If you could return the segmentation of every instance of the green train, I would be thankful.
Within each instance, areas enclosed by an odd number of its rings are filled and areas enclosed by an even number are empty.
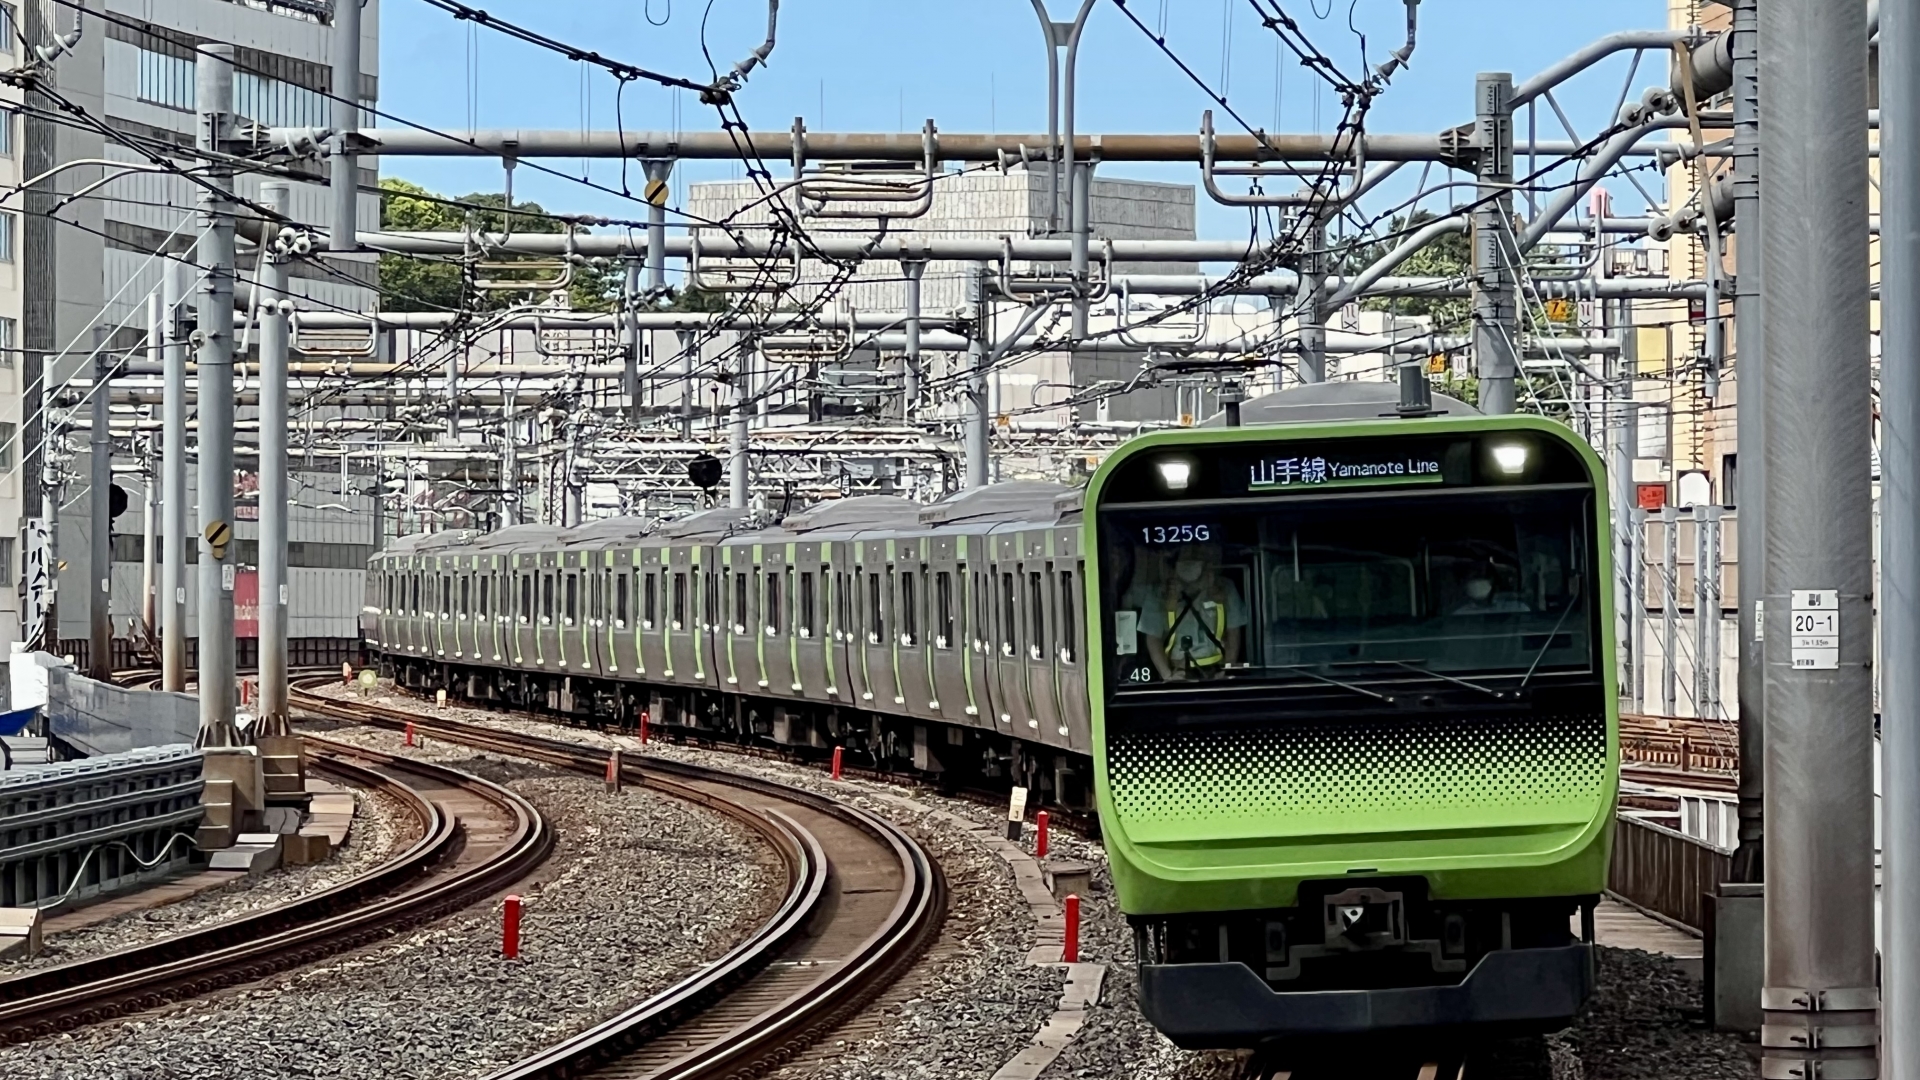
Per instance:
[[[1158,433],[1125,444],[1091,478],[1084,517],[1095,797],[1119,902],[1135,930],[1143,1012],[1184,1048],[1256,1046],[1278,1040],[1444,1029],[1519,1034],[1560,1028],[1583,1007],[1593,985],[1592,923],[1610,857],[1619,758],[1606,485],[1599,458],[1572,430],[1540,417],[1461,415],[1384,419],[1377,408],[1361,418]]]

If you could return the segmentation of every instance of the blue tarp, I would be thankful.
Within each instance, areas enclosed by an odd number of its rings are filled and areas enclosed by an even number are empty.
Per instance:
[[[0,736],[19,736],[31,722],[37,718],[39,712],[38,708],[28,708],[7,713],[0,714]]]

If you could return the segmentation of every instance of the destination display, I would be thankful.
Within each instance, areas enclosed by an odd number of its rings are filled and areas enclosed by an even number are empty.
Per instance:
[[[1319,489],[1400,484],[1435,484],[1444,482],[1443,463],[1436,454],[1409,454],[1411,455],[1347,457],[1322,455],[1302,456],[1294,455],[1264,457],[1248,464],[1248,491],[1269,492],[1296,489]]]

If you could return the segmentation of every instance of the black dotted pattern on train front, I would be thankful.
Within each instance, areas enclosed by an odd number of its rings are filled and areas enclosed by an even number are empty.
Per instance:
[[[1279,722],[1258,729],[1154,732],[1108,736],[1108,765],[1113,798],[1123,821],[1166,823],[1246,816],[1321,816],[1376,812],[1425,815],[1472,809],[1562,806],[1598,800],[1604,787],[1607,755],[1605,718],[1600,715],[1346,720],[1334,722]]]

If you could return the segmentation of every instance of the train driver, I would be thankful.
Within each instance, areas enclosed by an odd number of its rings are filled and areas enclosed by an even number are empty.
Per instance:
[[[1220,571],[1221,553],[1217,545],[1202,543],[1183,546],[1161,591],[1160,603],[1146,605],[1140,616],[1140,633],[1145,637],[1148,655],[1162,680],[1204,679],[1218,677],[1228,666],[1239,662],[1249,612],[1237,587]]]

